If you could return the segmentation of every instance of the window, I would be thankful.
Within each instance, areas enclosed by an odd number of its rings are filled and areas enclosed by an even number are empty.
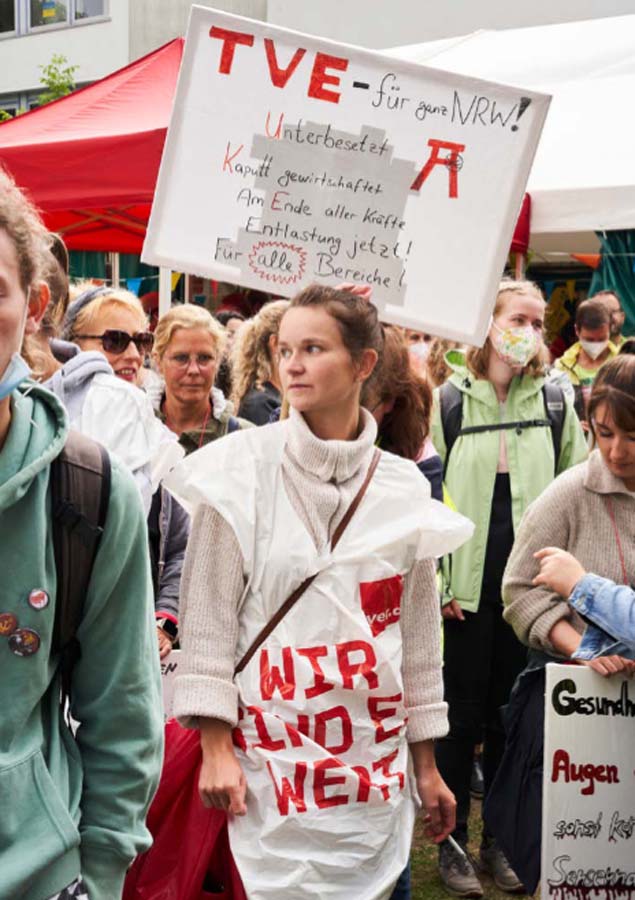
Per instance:
[[[14,32],[16,29],[16,15],[15,0],[0,0],[0,34],[5,33]]]
[[[64,24],[68,22],[68,4],[67,0],[31,0],[30,5],[30,18],[31,28],[37,28],[47,26]]]
[[[79,20],[100,17],[107,15],[106,0],[75,0],[75,20]]]

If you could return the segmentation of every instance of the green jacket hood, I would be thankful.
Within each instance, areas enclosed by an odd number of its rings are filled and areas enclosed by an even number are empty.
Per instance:
[[[448,380],[465,394],[470,396],[479,402],[498,407],[498,402],[492,384],[487,379],[476,378],[467,366],[465,350],[453,349],[446,354],[445,359],[452,372]],[[515,388],[514,393],[520,399],[527,398],[541,391],[545,379],[541,376],[522,375],[513,377],[512,384]]]
[[[11,394],[11,421],[9,431],[0,455],[0,513],[9,509],[26,494],[35,478],[58,456],[64,446],[69,428],[67,414],[57,398],[41,386],[27,382]]]

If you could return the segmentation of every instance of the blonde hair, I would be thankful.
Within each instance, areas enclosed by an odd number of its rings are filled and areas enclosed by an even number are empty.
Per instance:
[[[148,318],[138,297],[130,291],[119,289],[107,290],[97,296],[79,311],[76,316],[70,323],[70,327],[65,333],[67,339],[73,341],[77,335],[90,332],[92,324],[104,308],[112,305],[121,307],[137,314],[140,322],[144,328],[148,327]],[[76,290],[84,285],[80,284],[73,287],[72,292],[74,296],[67,313],[72,313],[72,304],[85,292]],[[83,283],[90,290],[95,288],[95,284]]]
[[[155,337],[153,353],[153,357],[157,362],[161,361],[177,330],[203,330],[211,336],[214,342],[215,352],[219,358],[222,354],[227,339],[223,328],[205,308],[195,305],[187,304],[173,307],[159,319],[154,333]]]
[[[274,364],[268,342],[272,336],[277,336],[282,318],[289,306],[289,300],[279,300],[265,304],[254,318],[247,321],[239,331],[232,353],[231,362],[233,383],[232,400],[237,410],[245,395],[254,387],[262,389],[264,382],[271,380],[274,372]]]
[[[500,282],[492,315],[493,319],[500,313],[507,303],[509,294],[532,294],[544,302],[544,297],[538,285],[528,280],[518,280],[504,279]],[[466,353],[466,364],[468,369],[476,378],[487,379],[491,347],[490,341],[486,340],[482,348],[469,347]],[[548,359],[547,349],[543,345],[536,354],[524,368],[524,374],[534,377],[538,377],[544,375]]]

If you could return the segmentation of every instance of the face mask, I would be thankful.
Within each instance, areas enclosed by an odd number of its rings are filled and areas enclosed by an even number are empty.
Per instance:
[[[430,348],[430,344],[422,341],[422,342],[415,343],[409,346],[409,352],[413,357],[419,361],[424,362],[427,360]]]
[[[580,343],[585,352],[594,360],[601,356],[608,346],[609,341],[594,342],[581,340]]]
[[[0,380],[0,400],[2,400],[13,392],[30,374],[30,369],[20,354],[16,352],[12,356]]]
[[[531,326],[526,326],[502,329],[492,320],[492,325],[495,330],[490,336],[490,340],[495,351],[501,360],[511,367],[525,367],[538,351],[540,344],[540,337]]]

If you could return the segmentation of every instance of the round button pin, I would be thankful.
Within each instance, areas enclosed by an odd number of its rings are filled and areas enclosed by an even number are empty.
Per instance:
[[[44,610],[49,604],[49,596],[47,592],[41,589],[35,589],[30,592],[28,599],[28,602],[31,607],[36,610]]]
[[[11,635],[8,641],[10,649],[15,655],[23,657],[32,655],[38,652],[41,642],[39,634],[31,628],[20,628]]]
[[[0,636],[9,636],[17,629],[18,623],[17,617],[12,613],[0,613]]]

